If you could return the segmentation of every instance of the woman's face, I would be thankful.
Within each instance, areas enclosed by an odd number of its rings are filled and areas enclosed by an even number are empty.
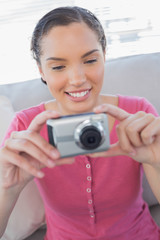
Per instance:
[[[56,100],[57,110],[64,114],[73,114],[92,111],[95,106],[101,103],[99,95],[102,87],[104,74],[104,62],[105,60],[104,53],[95,33],[84,23],[73,23],[66,26],[58,26],[51,29],[47,35],[42,38],[41,43],[41,47],[42,53],[40,58],[41,64],[39,67],[40,73],[43,79],[47,84],[50,91]]]

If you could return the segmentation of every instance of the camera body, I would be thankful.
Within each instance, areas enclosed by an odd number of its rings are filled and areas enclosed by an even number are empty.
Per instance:
[[[109,140],[108,119],[105,113],[94,114],[96,113],[85,113],[83,114],[71,115],[63,116],[59,118],[47,120],[47,125],[49,141],[52,145],[56,147],[60,153],[61,157],[64,158],[79,155],[84,155],[88,153],[100,152],[105,151],[109,149]]]

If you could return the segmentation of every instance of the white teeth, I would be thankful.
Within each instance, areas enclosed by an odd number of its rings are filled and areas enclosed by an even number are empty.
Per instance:
[[[88,92],[88,90],[83,92],[77,93],[68,93],[69,95],[73,97],[78,97],[76,98],[81,97],[82,97],[86,95]]]

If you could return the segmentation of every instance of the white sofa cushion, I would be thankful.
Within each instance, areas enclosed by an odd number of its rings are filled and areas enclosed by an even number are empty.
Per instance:
[[[45,224],[45,219],[43,202],[42,201],[38,190],[36,185],[35,185],[34,181],[31,181],[23,190],[20,195],[12,212],[5,232],[1,240],[20,240],[24,239],[29,236],[35,231]]]
[[[43,83],[42,82],[40,78],[39,79],[35,79],[23,82],[12,83],[8,84],[4,84],[0,85],[0,95],[4,95],[8,97],[8,98],[12,103],[12,104],[14,111],[18,111],[41,103],[42,102],[47,101],[53,98],[50,93],[47,86]]]
[[[14,111],[11,103],[10,102],[10,101],[6,96],[0,95],[0,145],[5,135],[5,133],[7,129],[14,114]]]

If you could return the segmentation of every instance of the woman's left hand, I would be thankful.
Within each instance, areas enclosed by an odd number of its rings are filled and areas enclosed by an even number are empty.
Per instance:
[[[101,156],[105,157],[122,155],[126,155],[131,157],[137,161],[142,163],[146,163],[150,164],[155,167],[160,166],[160,117],[156,117],[150,113],[146,113],[141,111],[134,114],[130,114],[127,112],[113,105],[108,104],[104,104],[95,108],[93,112],[98,113],[106,112],[106,114],[110,115],[120,121],[117,127],[118,142],[110,146],[109,150],[105,152],[90,154],[90,156],[95,157]]]

